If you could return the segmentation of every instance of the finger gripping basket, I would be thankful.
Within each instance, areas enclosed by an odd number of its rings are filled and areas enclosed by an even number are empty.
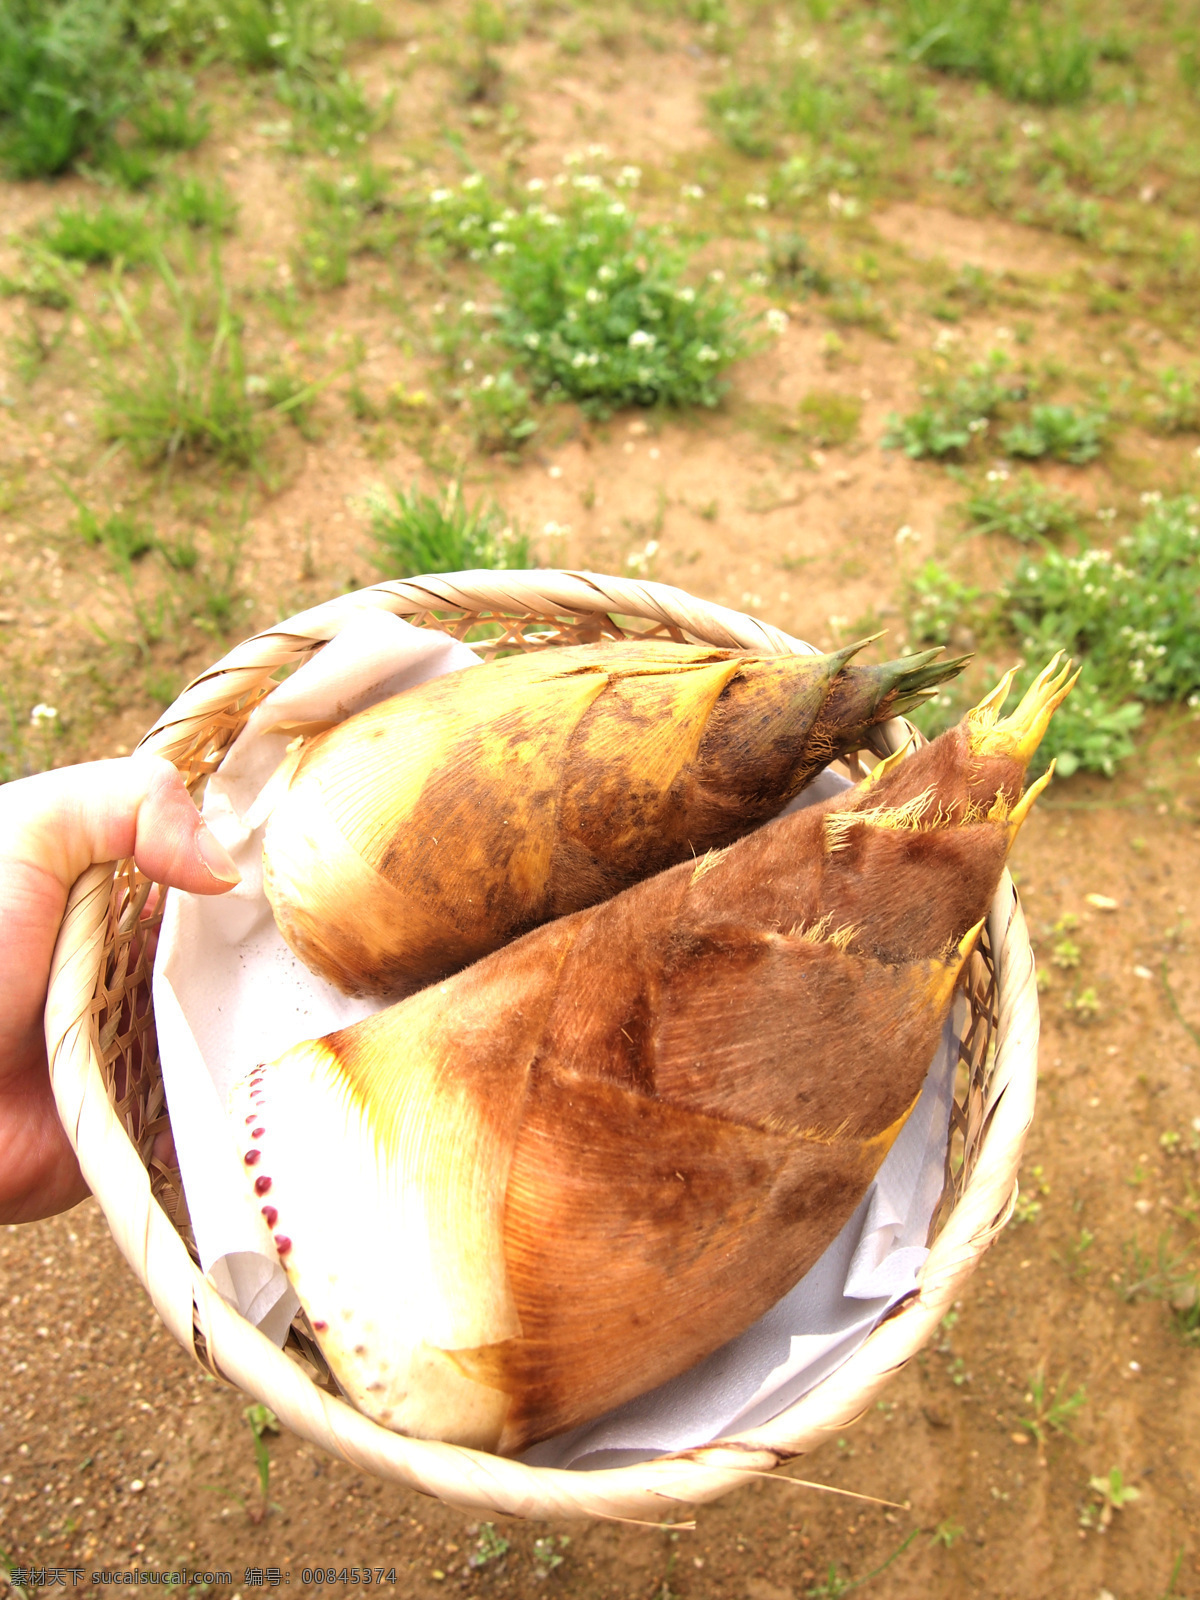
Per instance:
[[[1011,880],[1004,873],[978,949],[965,972],[967,1008],[944,1194],[919,1288],[838,1369],[769,1423],[713,1444],[626,1467],[580,1472],[531,1467],[464,1448],[403,1438],[366,1419],[333,1393],[318,1353],[299,1325],[282,1351],[243,1318],[208,1283],[192,1253],[178,1174],[152,1159],[156,1136],[168,1127],[151,1002],[146,907],[152,886],[129,860],[88,869],[70,895],[54,959],[46,1017],[51,1074],[60,1114],[119,1247],[177,1340],[213,1372],[271,1407],[290,1430],[382,1478],[400,1482],[470,1510],[534,1517],[663,1517],[714,1498],[843,1432],[928,1338],[1012,1209],[1020,1154],[1034,1102],[1038,1014],[1031,948]],[[663,585],[568,572],[497,573],[478,571],[381,584],[303,612],[240,644],[188,686],[140,746],[173,761],[196,793],[281,671],[297,667],[369,607],[473,641],[482,655],[639,636],[789,654],[812,648],[765,624]],[[897,748],[909,731],[899,720],[876,731],[882,748]]]

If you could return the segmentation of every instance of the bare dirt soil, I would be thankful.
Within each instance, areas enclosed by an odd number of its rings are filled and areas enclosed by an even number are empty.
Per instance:
[[[1200,1219],[1200,741],[1194,720],[1174,711],[1153,720],[1118,778],[1056,782],[1018,840],[1013,865],[1045,978],[1039,1105],[1022,1172],[1022,1202],[938,1336],[855,1428],[791,1471],[891,1503],[846,1500],[782,1481],[759,1482],[698,1513],[693,1527],[492,1524],[370,1479],[287,1435],[265,1434],[270,1480],[262,1490],[245,1398],[198,1372],[168,1336],[115,1250],[94,1202],[53,1221],[0,1231],[0,1562],[27,1568],[26,1596],[54,1579],[99,1595],[103,1570],[213,1572],[212,1593],[247,1600],[265,1572],[292,1593],[368,1594],[362,1581],[311,1582],[306,1569],[383,1568],[382,1589],[405,1598],[563,1595],[584,1600],[822,1600],[867,1582],[880,1597],[977,1595],[992,1600],[1180,1600],[1200,1593],[1200,1348],[1182,1336]],[[1127,377],[1187,354],[1149,310],[1087,314],[1085,279],[1108,270],[1084,242],[895,186],[851,216],[816,215],[804,226],[815,248],[875,262],[888,316],[870,327],[836,321],[819,299],[747,285],[752,304],[787,309],[787,331],[734,369],[729,400],[712,416],[622,413],[600,422],[560,407],[514,463],[472,454],[452,407],[427,422],[384,399],[426,385],[436,364],[414,330],[437,298],[463,289],[410,255],[358,261],[347,285],[247,325],[250,349],[329,378],[310,438],[281,432],[262,478],[230,476],[203,464],[169,479],[143,472],[98,437],[91,348],[65,313],[0,299],[0,333],[11,352],[34,331],[54,355],[5,378],[20,403],[0,412],[4,686],[22,724],[26,765],[127,753],[181,683],[240,635],[375,576],[361,503],[368,489],[458,470],[539,536],[546,563],[656,576],[830,646],[866,617],[904,638],[903,582],[928,555],[951,553],[985,587],[997,583],[1018,553],[1004,541],[958,546],[960,485],[937,466],[879,448],[889,412],[912,410],[928,366],[1021,340],[1068,382]],[[428,6],[396,6],[393,38],[361,67],[369,82],[401,88],[396,123],[372,140],[372,156],[400,175],[436,170],[435,126],[489,161],[543,177],[587,139],[682,183],[701,162],[727,175],[703,106],[727,69],[693,26],[658,20],[652,49],[628,22],[580,9],[578,45],[535,33],[501,49],[520,137],[514,145],[494,110],[474,119],[453,94],[454,56]],[[66,482],[98,504],[135,507],[166,541],[241,520],[234,614],[218,627],[188,617],[150,637],[133,605],[144,594],[75,536]],[[226,180],[243,206],[225,268],[256,308],[289,282],[306,168],[262,131],[268,112],[216,75],[214,134],[189,162]],[[1138,493],[1188,482],[1193,440],[1157,439],[1130,421],[1091,467],[1041,466],[1042,482],[1072,489],[1090,507],[1135,507]],[[88,187],[70,180],[0,187],[5,272],[15,270],[17,237]],[[779,426],[814,391],[862,406],[852,437],[823,446]],[[930,296],[966,266],[989,274],[989,298],[946,323],[930,313]],[[754,243],[718,233],[704,249],[745,279]],[[381,409],[356,417],[346,400],[345,355],[354,348],[356,380]],[[35,701],[61,707],[58,734],[27,723]]]

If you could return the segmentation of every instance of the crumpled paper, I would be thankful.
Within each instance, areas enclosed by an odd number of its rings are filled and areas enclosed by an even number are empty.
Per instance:
[[[366,610],[257,707],[207,786],[202,813],[243,874],[241,883],[226,896],[204,897],[169,891],[159,938],[153,994],[164,1085],[189,1213],[202,1266],[221,1295],[280,1345],[299,1306],[258,1206],[245,1184],[238,1143],[224,1109],[229,1088],[256,1064],[383,1008],[378,999],[346,997],[299,962],[279,935],[262,888],[262,835],[278,789],[271,782],[296,732],[337,721],[406,688],[477,662],[474,652],[451,637]],[[941,1194],[957,1048],[955,1028],[949,1024],[917,1105],[850,1222],[800,1283],[751,1328],[688,1372],[585,1426],[536,1446],[523,1457],[530,1464],[590,1469],[627,1464],[747,1429],[772,1417],[826,1376],[859,1346],[887,1309],[915,1289],[931,1220]],[[831,769],[817,778],[788,809],[818,802],[847,783]]]

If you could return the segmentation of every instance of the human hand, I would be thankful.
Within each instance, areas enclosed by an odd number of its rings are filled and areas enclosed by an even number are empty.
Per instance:
[[[49,1078],[43,1022],[51,959],[71,887],[88,866],[133,856],[140,870],[157,883],[203,894],[227,892],[240,876],[223,847],[204,824],[174,766],[155,756],[136,756],[61,769],[0,786],[0,1223],[29,1221],[65,1210],[82,1200],[88,1191],[57,1113]]]

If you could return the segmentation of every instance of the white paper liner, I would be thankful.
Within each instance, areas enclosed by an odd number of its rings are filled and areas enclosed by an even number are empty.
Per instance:
[[[256,1064],[384,1008],[386,1001],[348,998],[298,962],[278,932],[262,888],[262,836],[275,794],[269,784],[299,726],[337,721],[408,687],[477,662],[472,650],[445,635],[412,626],[385,613],[365,610],[353,629],[344,629],[256,709],[207,786],[202,813],[242,872],[242,882],[226,896],[203,897],[172,890],[167,897],[155,966],[153,996],[164,1085],[189,1214],[202,1267],[220,1293],[280,1346],[300,1304],[281,1266],[266,1222],[245,1181],[238,1142],[224,1110],[229,1089]],[[851,1220],[802,1281],[750,1329],[687,1373],[585,1426],[536,1446],[522,1458],[531,1464],[589,1469],[626,1464],[754,1426],[777,1414],[848,1357],[888,1308],[915,1288],[942,1183],[958,1038],[950,1024],[916,1106]],[[846,785],[846,779],[827,770],[788,809],[815,803]]]

